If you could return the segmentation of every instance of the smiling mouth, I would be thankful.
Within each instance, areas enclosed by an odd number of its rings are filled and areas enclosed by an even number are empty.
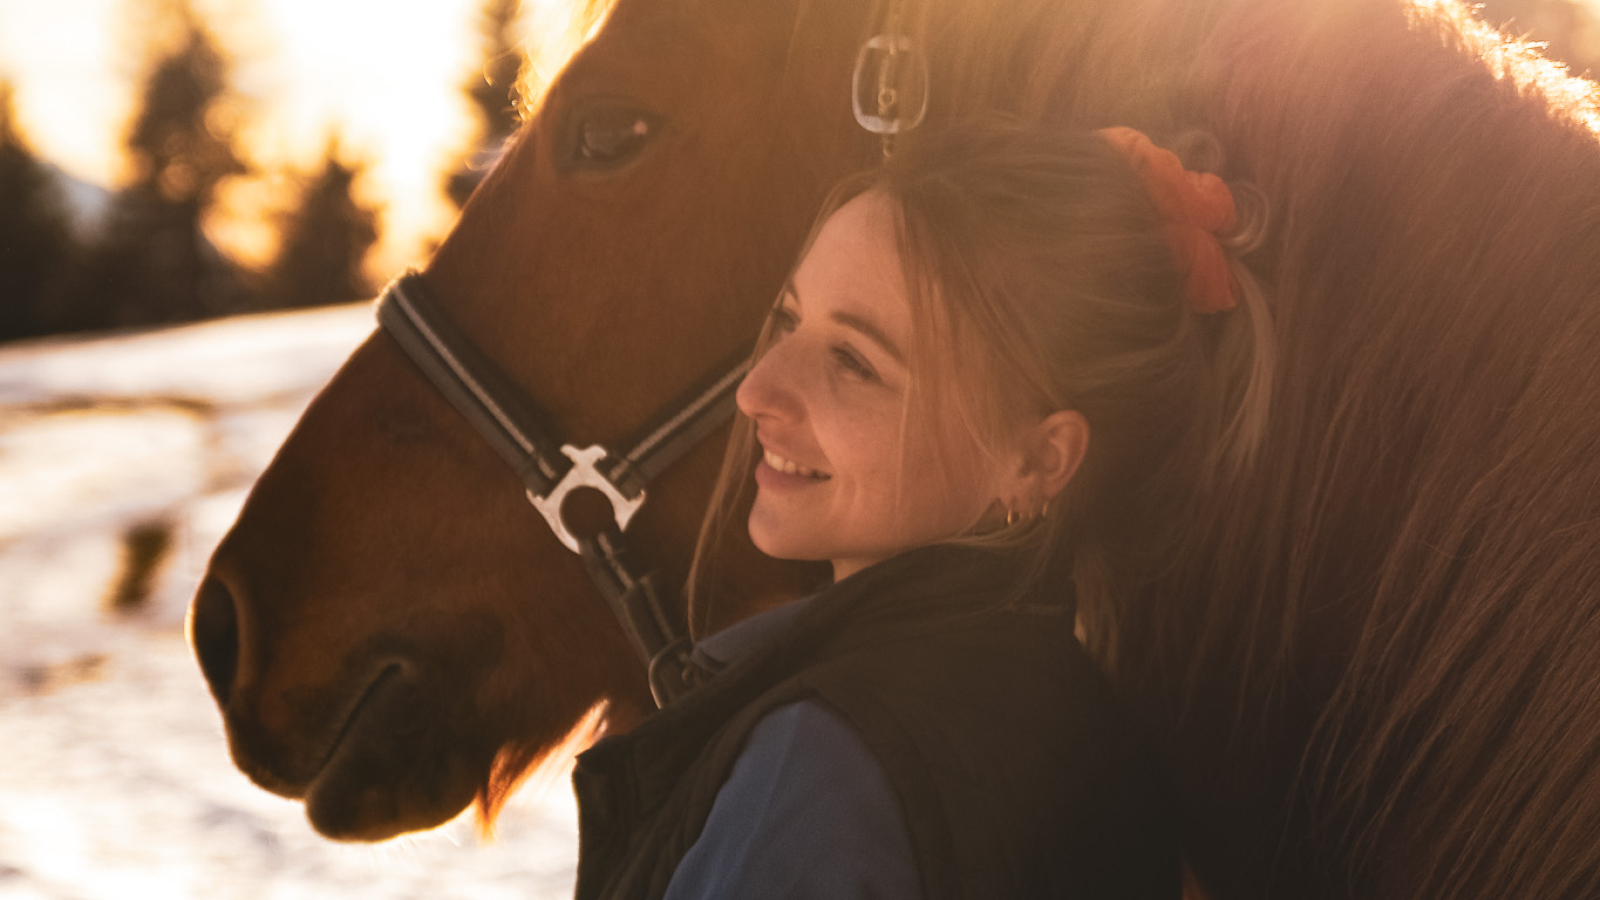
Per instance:
[[[826,480],[831,476],[784,458],[770,451],[763,450],[763,460],[768,466],[781,473],[819,480]]]

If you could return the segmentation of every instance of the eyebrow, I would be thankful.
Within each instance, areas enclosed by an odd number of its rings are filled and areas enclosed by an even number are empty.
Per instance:
[[[877,344],[898,363],[906,366],[906,355],[876,322],[863,316],[847,311],[834,311],[829,317],[834,321],[860,333]],[[798,303],[799,294],[791,280],[786,280],[781,295],[791,297]]]

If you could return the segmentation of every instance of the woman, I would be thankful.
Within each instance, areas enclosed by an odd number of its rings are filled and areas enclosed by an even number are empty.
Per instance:
[[[579,760],[581,838],[578,897],[1177,897],[1180,867],[1169,803],[1158,767],[1073,635],[1079,596],[1091,627],[1108,627],[1116,589],[1154,564],[1181,508],[1216,466],[1244,459],[1260,419],[1268,356],[1250,338],[1266,321],[1250,279],[1219,240],[1239,231],[1232,194],[1218,178],[1191,173],[1135,131],[1060,136],[987,120],[909,141],[888,165],[835,191],[777,304],[737,403],[745,417],[731,447],[693,582],[710,584],[725,522],[743,520],[756,547],[775,557],[827,563],[833,583],[813,596],[761,613],[698,643],[695,654],[708,682],[628,734],[602,741]]]

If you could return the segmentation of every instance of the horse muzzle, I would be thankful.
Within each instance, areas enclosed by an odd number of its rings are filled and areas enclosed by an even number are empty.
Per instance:
[[[212,576],[201,587],[191,611],[190,636],[202,671],[223,715],[230,753],[236,766],[259,787],[286,798],[303,800],[312,826],[323,836],[338,840],[377,841],[443,824],[469,806],[484,782],[494,750],[455,733],[449,728],[451,685],[418,656],[393,647],[356,651],[340,667],[340,676],[317,687],[271,688],[244,665],[254,655],[243,636],[239,604],[223,580]]]

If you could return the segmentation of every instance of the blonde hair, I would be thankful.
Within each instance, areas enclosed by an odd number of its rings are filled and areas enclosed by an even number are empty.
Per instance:
[[[841,182],[823,206],[805,247],[832,213],[861,192],[880,191],[891,200],[913,324],[903,442],[934,440],[929,429],[953,408],[959,424],[980,450],[996,457],[1013,444],[1022,425],[1057,410],[1077,410],[1089,421],[1091,444],[1077,475],[1044,515],[1026,525],[956,539],[1019,550],[1029,561],[1030,581],[1069,563],[1084,615],[1098,624],[1131,573],[1161,559],[1178,501],[1221,465],[1246,463],[1264,421],[1272,357],[1265,305],[1248,271],[1235,266],[1243,296],[1240,309],[1217,318],[1190,313],[1183,300],[1184,280],[1151,199],[1130,166],[1107,142],[1089,133],[1042,131],[1000,116],[963,121],[907,140],[889,163]],[[741,418],[723,466],[690,575],[690,599],[700,613],[710,564],[730,522],[744,522],[756,452],[751,424]],[[1244,215],[1244,236],[1260,232],[1253,215]]]

